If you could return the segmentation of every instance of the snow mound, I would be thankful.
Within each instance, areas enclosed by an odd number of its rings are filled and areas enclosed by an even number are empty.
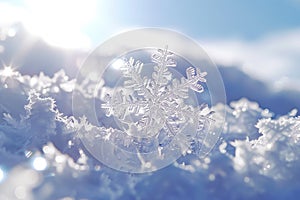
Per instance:
[[[74,80],[70,80],[63,71],[59,71],[52,77],[48,77],[41,73],[39,76],[24,76],[12,69],[5,69],[0,71],[0,186],[0,199],[169,199],[255,199],[259,198],[268,199],[297,199],[300,193],[300,120],[295,109],[283,116],[275,117],[269,110],[260,108],[258,104],[244,99],[225,105],[218,105],[212,108],[217,116],[221,107],[226,107],[226,123],[220,139],[211,153],[206,157],[201,159],[193,154],[187,153],[170,166],[153,173],[141,174],[122,173],[107,167],[94,158],[84,147],[80,139],[80,130],[96,128],[84,118],[77,119],[72,116],[71,102]]]

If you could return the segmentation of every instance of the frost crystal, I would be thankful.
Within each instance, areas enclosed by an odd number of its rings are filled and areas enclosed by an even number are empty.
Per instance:
[[[104,100],[106,103],[102,104],[102,108],[105,108],[107,117],[114,116],[121,125],[122,129],[129,135],[137,137],[148,137],[157,136],[162,129],[169,134],[169,137],[176,135],[179,132],[189,123],[198,124],[198,131],[202,131],[204,122],[210,117],[200,115],[201,111],[207,107],[207,105],[202,105],[199,107],[194,107],[186,103],[188,98],[190,98],[190,94],[189,90],[200,93],[204,91],[202,84],[206,82],[206,72],[201,72],[199,68],[189,67],[186,70],[186,77],[181,77],[180,79],[174,78],[170,68],[175,68],[177,65],[172,53],[166,49],[158,49],[157,53],[152,54],[151,58],[153,63],[155,63],[151,77],[141,75],[144,67],[141,61],[135,61],[132,57],[124,62],[120,69],[125,80],[123,86],[111,95],[107,94]]]

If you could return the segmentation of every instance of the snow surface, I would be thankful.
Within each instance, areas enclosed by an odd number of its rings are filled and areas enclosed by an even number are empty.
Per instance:
[[[11,68],[0,70],[0,196],[0,200],[13,199],[105,199],[285,199],[297,199],[300,193],[300,119],[297,115],[297,111],[293,110],[286,115],[277,117],[269,110],[260,108],[258,104],[244,98],[226,105],[226,123],[221,138],[209,156],[203,159],[188,153],[177,160],[173,165],[152,173],[140,174],[121,173],[107,167],[92,157],[82,144],[76,130],[92,126],[84,119],[76,119],[72,116],[71,102],[74,80],[70,80],[64,71],[59,71],[51,78],[42,73],[34,76],[23,75]],[[218,109],[225,105],[218,105],[213,108],[218,115]]]

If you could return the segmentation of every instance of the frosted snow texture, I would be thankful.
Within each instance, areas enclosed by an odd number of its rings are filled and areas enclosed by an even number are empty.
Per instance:
[[[217,145],[207,158],[202,159],[189,153],[178,159],[174,165],[150,174],[139,175],[119,172],[106,167],[93,158],[82,146],[78,130],[83,129],[89,130],[97,128],[84,119],[78,120],[66,114],[70,110],[71,90],[75,82],[71,80],[61,71],[56,74],[51,78],[41,74],[37,76],[23,76],[15,71],[9,77],[0,72],[0,110],[1,114],[0,123],[0,168],[3,174],[0,183],[0,199],[137,199],[260,199],[298,199],[300,184],[300,175],[299,171],[300,163],[300,120],[295,109],[285,116],[275,117],[269,110],[260,108],[257,103],[242,99],[225,106],[227,115],[225,128]],[[33,163],[38,157],[46,160],[46,168],[41,171],[36,170]],[[218,115],[218,109],[225,105],[217,105],[212,108]]]

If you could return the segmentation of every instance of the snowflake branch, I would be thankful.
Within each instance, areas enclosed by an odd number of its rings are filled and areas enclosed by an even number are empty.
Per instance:
[[[154,81],[156,87],[156,91],[162,86],[167,85],[170,80],[171,80],[172,76],[172,74],[168,71],[168,67],[176,67],[176,61],[170,57],[174,54],[168,51],[168,46],[166,46],[165,49],[158,49],[158,54],[153,54],[152,57],[152,61],[158,65],[154,67],[154,73],[153,71],[152,77]]]
[[[123,73],[124,77],[129,79],[124,82],[124,87],[126,88],[130,88],[138,92],[139,95],[145,95],[146,98],[154,98],[153,94],[150,91],[147,87],[147,85],[146,83],[148,82],[146,77],[142,78],[140,74],[144,64],[139,61],[136,61],[134,64],[134,59],[130,57],[129,61],[128,61],[120,68]]]

